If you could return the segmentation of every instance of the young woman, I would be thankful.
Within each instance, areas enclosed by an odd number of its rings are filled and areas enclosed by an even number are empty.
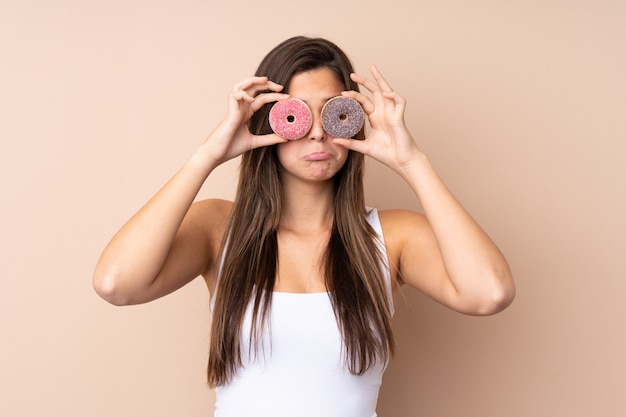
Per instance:
[[[393,290],[406,283],[452,309],[470,315],[496,314],[512,302],[515,290],[510,271],[502,253],[444,185],[409,133],[404,121],[405,100],[392,89],[374,65],[369,79],[354,73],[347,57],[336,45],[324,39],[295,37],[280,44],[265,57],[254,76],[233,86],[224,118],[178,173],[119,230],[104,251],[94,273],[94,288],[105,300],[117,305],[144,303],[171,293],[202,274],[211,295],[212,321],[208,381],[217,390],[216,416],[279,416],[373,417],[382,375],[393,349],[392,325]],[[364,154],[386,164],[409,184],[424,208],[424,215],[400,210],[379,211],[365,207],[362,182]],[[337,95],[357,100],[371,125],[366,136],[362,129],[354,138],[334,138],[322,127],[321,114],[324,103]],[[287,140],[273,133],[267,118],[273,103],[295,97],[309,105],[313,123],[303,139]],[[212,199],[193,203],[202,184],[219,164],[242,155],[239,185],[234,202]],[[369,92],[368,96],[359,92],[359,85]]]

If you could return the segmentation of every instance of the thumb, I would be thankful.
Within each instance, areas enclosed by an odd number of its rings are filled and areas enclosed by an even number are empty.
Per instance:
[[[343,146],[344,148],[362,153],[366,153],[366,145],[364,140],[359,140],[344,138],[332,138],[333,143]]]
[[[253,135],[252,148],[255,148],[269,146],[281,143],[287,142],[288,140],[281,137],[275,134],[267,134],[263,135]]]

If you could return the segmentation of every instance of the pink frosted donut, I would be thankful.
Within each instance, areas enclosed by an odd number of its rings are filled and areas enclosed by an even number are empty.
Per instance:
[[[321,115],[323,130],[333,137],[342,138],[350,138],[357,134],[363,126],[364,122],[364,113],[359,102],[347,97],[339,96],[331,99],[326,103],[322,109]]]
[[[274,104],[270,111],[269,118],[269,122],[272,129],[276,134],[286,139],[293,140],[303,138],[310,129],[312,122],[312,115],[310,110],[306,103],[299,99],[295,98],[290,98],[285,100],[279,101]]]

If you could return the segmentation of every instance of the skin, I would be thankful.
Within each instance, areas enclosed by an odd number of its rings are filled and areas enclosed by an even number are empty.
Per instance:
[[[315,292],[326,291],[319,260],[328,238],[332,221],[332,177],[343,165],[349,150],[360,152],[388,166],[409,184],[424,209],[424,215],[404,210],[385,210],[379,212],[392,273],[399,284],[412,286],[453,310],[472,315],[496,314],[510,304],[516,292],[507,261],[494,243],[448,190],[412,137],[404,121],[405,99],[395,92],[376,68],[371,66],[371,79],[355,74],[351,78],[363,87],[367,94],[345,90],[329,69],[324,68],[299,74],[293,77],[289,86],[290,95],[281,94],[283,87],[261,77],[249,78],[235,85],[230,95],[226,114],[220,123],[178,173],[120,229],[103,252],[94,272],[94,287],[103,298],[116,305],[134,304],[150,301],[176,290],[199,275],[203,276],[210,291],[214,290],[220,245],[232,206],[231,202],[220,200],[193,201],[206,178],[220,164],[252,148],[277,144],[284,192],[283,212],[278,229],[279,267],[275,291],[294,292]],[[306,101],[313,113],[313,127],[303,139],[288,141],[275,135],[254,136],[247,129],[246,122],[263,104],[284,99],[290,96]],[[320,113],[325,102],[338,94],[358,100],[368,117],[371,129],[364,141],[330,137],[321,127]],[[262,89],[272,92],[255,96]]]
[[[332,208],[333,192],[332,179],[345,163],[349,151],[344,146],[334,143],[322,127],[321,111],[325,103],[331,98],[341,94],[343,87],[331,70],[324,68],[319,70],[301,73],[293,77],[289,86],[290,96],[304,100],[310,108],[313,116],[312,127],[303,139],[278,144],[277,154],[281,167],[281,178],[285,192],[282,215],[278,230],[279,268],[275,290],[289,292],[320,292],[326,290],[319,260],[328,241],[332,224]]]

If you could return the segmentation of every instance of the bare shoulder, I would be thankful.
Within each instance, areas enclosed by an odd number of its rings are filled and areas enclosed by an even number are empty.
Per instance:
[[[431,235],[429,224],[425,216],[419,213],[407,210],[395,209],[391,210],[379,210],[379,217],[383,233],[390,266],[398,282],[402,283],[404,279],[401,279],[403,266],[403,261],[407,256],[407,248],[419,245],[419,241]]]
[[[379,217],[386,239],[401,239],[407,237],[414,237],[414,234],[419,231],[429,227],[426,217],[422,214],[407,210],[393,209],[391,210],[379,210]]]
[[[198,201],[193,204],[190,210],[190,214],[199,215],[204,216],[207,221],[218,221],[229,217],[233,206],[233,202],[228,200],[211,198],[212,199],[207,199]]]
[[[401,252],[404,247],[408,244],[413,244],[422,239],[431,235],[431,230],[429,222],[423,214],[407,210],[395,209],[391,210],[383,210],[379,211],[379,216],[386,244],[388,250]]]
[[[207,210],[225,211],[230,212],[233,206],[233,202],[225,199],[209,198],[211,199],[200,200],[194,203],[193,206],[199,208],[203,208]]]
[[[200,233],[210,240],[209,244],[212,246],[220,245],[231,215],[233,204],[231,201],[220,199],[206,199],[194,203],[188,212],[184,222],[186,227],[192,229],[196,233]]]

